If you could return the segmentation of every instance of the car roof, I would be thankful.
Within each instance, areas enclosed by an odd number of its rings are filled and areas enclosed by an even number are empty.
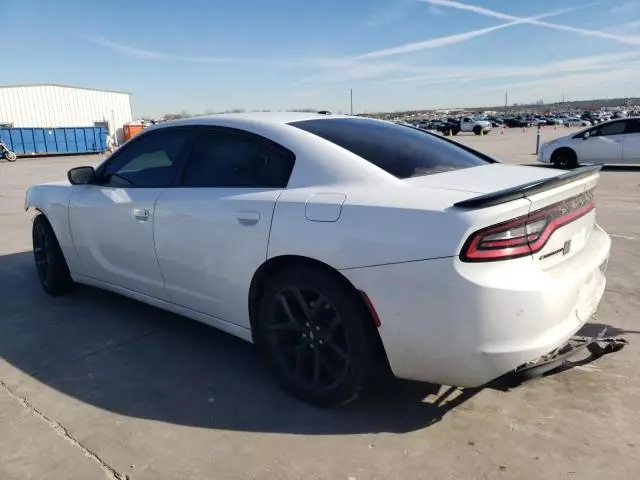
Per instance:
[[[245,112],[239,113],[219,114],[193,117],[163,122],[157,125],[169,126],[192,125],[218,125],[222,122],[231,120],[235,124],[250,123],[273,124],[285,124],[298,121],[337,118],[344,118],[349,116],[344,115],[322,114],[311,112]]]

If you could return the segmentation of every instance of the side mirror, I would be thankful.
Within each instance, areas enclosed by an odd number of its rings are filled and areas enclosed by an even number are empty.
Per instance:
[[[588,131],[584,133],[583,136],[583,140],[585,140],[589,138],[590,136],[590,131],[589,133]]]
[[[91,184],[97,180],[96,173],[94,168],[90,166],[83,166],[79,167],[75,167],[68,171],[67,175],[69,182],[73,185],[82,185]]]

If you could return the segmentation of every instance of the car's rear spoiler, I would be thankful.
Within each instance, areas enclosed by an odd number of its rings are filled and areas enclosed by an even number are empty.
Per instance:
[[[483,195],[455,203],[454,206],[461,208],[482,208],[492,206],[527,197],[540,192],[544,191],[591,176],[602,169],[602,165],[595,165],[578,168],[548,179],[534,181],[517,186]]]

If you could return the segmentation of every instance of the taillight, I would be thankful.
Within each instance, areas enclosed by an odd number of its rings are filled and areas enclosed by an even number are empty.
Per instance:
[[[514,219],[479,230],[471,235],[463,247],[460,257],[462,261],[471,262],[496,261],[522,257],[538,252],[542,249],[555,230],[583,216],[595,208],[592,190],[582,194]]]

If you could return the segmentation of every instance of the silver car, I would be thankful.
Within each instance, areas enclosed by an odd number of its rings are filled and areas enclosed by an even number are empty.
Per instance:
[[[640,117],[633,117],[608,121],[553,140],[543,144],[539,150],[537,158],[538,162],[552,164],[559,168],[574,168],[584,163],[625,164],[640,164]]]

